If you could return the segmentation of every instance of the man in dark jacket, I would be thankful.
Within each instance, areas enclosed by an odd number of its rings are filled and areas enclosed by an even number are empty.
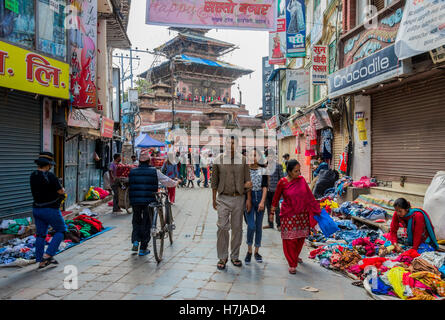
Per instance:
[[[275,164],[275,169],[268,177],[268,186],[266,200],[266,206],[268,213],[268,217],[271,213],[271,208],[272,200],[274,196],[276,189],[278,183],[280,179],[284,177],[282,165],[278,161],[276,156],[274,152],[266,149],[265,154],[267,158],[268,164],[271,166]],[[279,206],[275,211],[275,220],[278,230],[280,230],[280,216],[279,218],[280,213]],[[273,229],[274,225],[273,221],[268,220],[268,224],[262,228],[266,229],[271,228]]]
[[[139,161],[140,163],[139,167],[132,169],[129,175],[129,193],[130,203],[133,209],[133,218],[132,222],[133,228],[131,241],[133,245],[132,251],[139,251],[139,256],[145,256],[151,252],[147,249],[151,237],[150,233],[152,224],[151,213],[149,209],[149,204],[156,201],[155,193],[158,191],[159,183],[167,187],[176,187],[176,182],[164,175],[157,169],[149,165],[150,161],[148,150],[141,151],[141,153]]]

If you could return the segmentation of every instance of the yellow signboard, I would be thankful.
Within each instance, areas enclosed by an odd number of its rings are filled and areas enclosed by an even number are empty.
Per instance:
[[[65,99],[69,99],[69,65],[67,64],[21,48],[0,41],[0,86],[39,94],[47,96]]]

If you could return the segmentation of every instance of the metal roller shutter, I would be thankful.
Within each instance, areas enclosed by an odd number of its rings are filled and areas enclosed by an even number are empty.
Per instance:
[[[28,214],[32,212],[32,204],[33,200],[29,181],[31,172],[35,170],[36,166],[34,162],[41,150],[41,108],[40,99],[36,100],[32,97],[26,94],[17,92],[10,92],[5,95],[0,96],[0,218],[17,215]]]
[[[342,122],[343,121],[340,120],[333,122],[333,133],[334,139],[333,137],[332,154],[333,157],[332,162],[332,166],[331,164],[332,169],[338,170],[340,159],[341,154],[344,152],[345,146],[343,131],[341,126]]]
[[[381,92],[372,96],[372,175],[381,180],[394,181],[399,181],[402,176],[407,177],[407,182],[428,184],[437,171],[445,169],[445,102],[444,97],[445,79],[428,80],[417,84]]]

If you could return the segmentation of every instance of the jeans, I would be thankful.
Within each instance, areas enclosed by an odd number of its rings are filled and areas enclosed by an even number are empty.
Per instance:
[[[275,192],[273,191],[267,191],[266,202],[266,207],[268,215],[270,215],[271,211],[272,202]],[[280,219],[279,214],[280,216],[280,210],[279,206],[278,206],[275,211],[275,220],[277,227],[280,227]],[[269,218],[268,220],[269,225],[272,229],[274,225],[274,223],[269,221]]]
[[[195,175],[198,180],[200,176],[200,166],[199,164],[195,164]]]
[[[36,262],[42,262],[43,258],[45,244],[45,240],[47,235],[48,227],[50,226],[56,231],[46,251],[49,256],[54,256],[58,250],[59,246],[61,242],[64,238],[64,234],[67,230],[65,222],[59,209],[51,208],[33,208],[33,214],[35,222],[36,228],[36,242],[35,246],[36,254]]]
[[[113,193],[113,212],[116,211],[118,211],[120,209],[119,206],[119,188],[120,188],[118,183],[116,183],[111,186]]]
[[[146,250],[149,242],[151,238],[152,214],[152,210],[146,205],[133,205],[133,216],[132,221],[133,229],[131,239],[132,243],[136,241],[141,243],[140,248],[142,250]]]
[[[208,169],[206,168],[201,168],[204,176],[205,181],[204,184],[205,187],[208,187]]]
[[[261,247],[262,231],[262,226],[264,214],[264,211],[259,211],[258,208],[261,201],[262,195],[262,190],[258,191],[252,191],[252,208],[250,212],[245,212],[248,227],[247,230],[247,245],[252,246],[254,235],[255,237],[255,247]]]
[[[287,100],[289,101],[294,100],[296,99],[297,81],[295,80],[290,80],[289,83],[287,94]]]

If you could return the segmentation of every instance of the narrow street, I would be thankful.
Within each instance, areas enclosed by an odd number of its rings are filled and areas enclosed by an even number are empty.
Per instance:
[[[302,255],[304,262],[299,268],[296,275],[289,275],[282,249],[280,235],[277,230],[263,230],[263,247],[260,251],[265,261],[260,265],[254,261],[248,266],[237,268],[229,263],[226,271],[221,272],[216,269],[216,214],[211,204],[211,189],[194,189],[178,189],[173,210],[176,222],[174,245],[170,247],[167,239],[164,251],[164,261],[157,265],[152,253],[144,257],[137,256],[130,251],[131,215],[123,214],[117,216],[111,214],[111,208],[105,204],[95,209],[104,225],[116,227],[111,230],[57,255],[58,267],[40,272],[36,272],[37,266],[33,265],[21,269],[13,268],[0,268],[0,299],[45,299],[68,300],[87,299],[101,299],[122,300],[149,299],[155,300],[168,299],[219,299],[250,300],[265,299],[282,300],[305,299],[334,299],[338,300],[359,299],[371,299],[363,289],[351,285],[351,280],[327,270],[307,258],[308,248],[304,247]],[[63,281],[67,275],[63,272],[66,265],[74,265],[78,271],[78,289],[65,290]],[[302,290],[306,285],[320,290],[314,293]],[[240,259],[244,259],[247,248],[244,242],[241,250]],[[244,223],[244,240],[246,231]]]

